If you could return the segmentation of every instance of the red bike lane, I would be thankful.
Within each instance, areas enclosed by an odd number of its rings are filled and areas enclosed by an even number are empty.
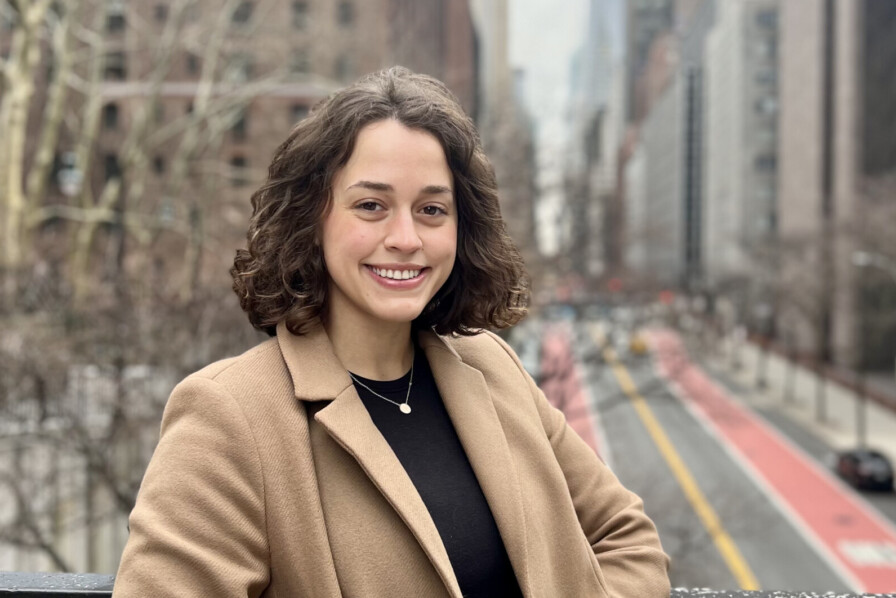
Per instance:
[[[596,453],[603,458],[606,454],[601,444],[601,440],[596,433],[596,421],[589,407],[587,392],[581,370],[573,354],[569,331],[560,325],[545,326],[541,349],[540,372],[540,387],[552,405],[563,411],[569,424]]]
[[[690,360],[677,334],[667,329],[651,332],[650,339],[658,371],[694,414],[721,442],[723,446],[778,507],[807,541],[855,591],[883,593],[896,591],[896,528],[849,488],[762,419],[733,398]]]

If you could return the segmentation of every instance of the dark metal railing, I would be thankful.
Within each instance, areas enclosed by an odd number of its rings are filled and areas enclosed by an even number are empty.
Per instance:
[[[0,572],[0,597],[33,598],[109,598],[111,594],[114,577],[109,575],[87,574]],[[677,588],[672,591],[671,598],[831,598],[832,594],[807,592],[781,591],[760,591],[756,592]],[[860,597],[896,598],[896,594],[850,594],[838,593],[835,598],[856,598]]]

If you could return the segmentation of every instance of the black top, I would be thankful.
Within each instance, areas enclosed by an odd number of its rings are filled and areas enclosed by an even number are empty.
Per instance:
[[[402,413],[397,406],[378,397],[355,381],[355,386],[373,421],[389,444],[417,489],[439,532],[464,596],[469,598],[488,597],[521,597],[521,592],[491,511],[445,408],[424,353],[418,348],[415,355],[413,383],[409,403],[412,410],[409,414]],[[389,381],[374,381],[352,374],[361,382],[380,394],[398,403],[404,403],[410,376],[409,372],[400,379]]]

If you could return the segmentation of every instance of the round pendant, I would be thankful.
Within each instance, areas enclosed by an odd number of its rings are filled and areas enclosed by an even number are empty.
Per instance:
[[[401,412],[405,414],[410,414],[411,412],[411,407],[406,403],[401,403],[399,407]]]

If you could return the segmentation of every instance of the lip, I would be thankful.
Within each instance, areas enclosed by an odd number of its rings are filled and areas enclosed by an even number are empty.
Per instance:
[[[430,273],[431,268],[414,265],[402,264],[379,264],[375,266],[371,265],[364,265],[372,279],[380,285],[386,288],[396,290],[410,290],[420,286]],[[373,268],[405,271],[406,270],[420,270],[420,273],[414,278],[401,280],[391,279],[379,276]]]

